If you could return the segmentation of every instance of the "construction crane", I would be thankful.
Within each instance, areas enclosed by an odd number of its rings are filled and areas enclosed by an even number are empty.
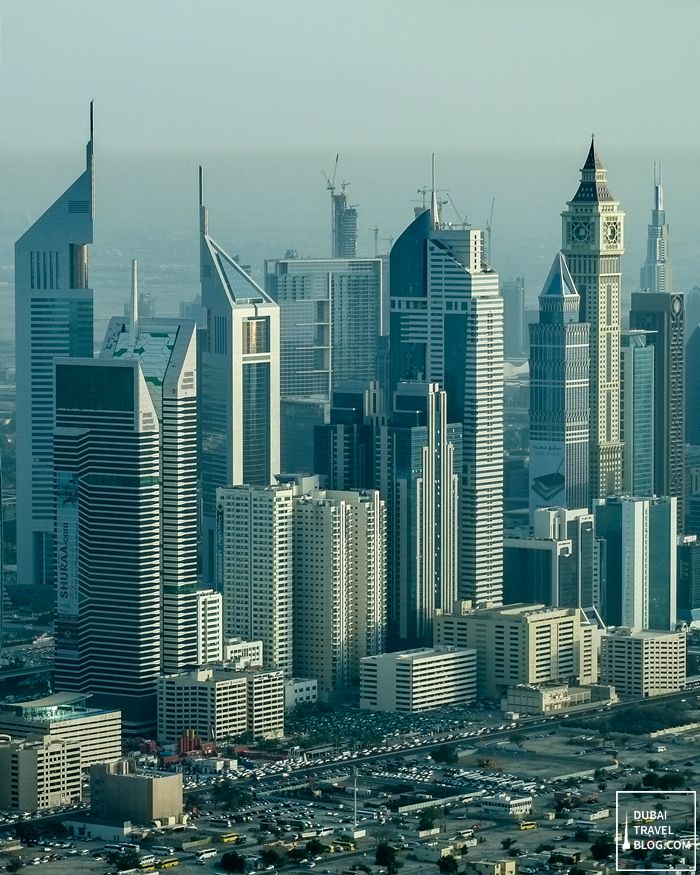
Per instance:
[[[337,230],[335,193],[336,189],[335,183],[339,160],[339,153],[337,153],[335,159],[332,177],[330,179],[324,170],[322,170],[323,177],[325,178],[327,190],[330,192],[331,200],[331,256],[335,256],[336,246],[336,240]],[[344,193],[347,183],[343,182],[341,187]]]
[[[332,178],[329,178],[325,171],[323,169],[322,173],[326,181],[326,188],[330,191],[332,196],[335,192],[335,181],[337,173],[339,158],[339,153],[336,154]],[[347,183],[343,183],[344,187]]]
[[[489,217],[485,226],[487,242],[487,255],[486,262],[490,267],[492,263],[492,228],[495,200],[495,196],[492,199]]]
[[[460,223],[463,230],[465,230],[470,227],[466,214],[463,218],[458,210],[448,190],[447,193],[448,202],[449,202],[458,218]]]

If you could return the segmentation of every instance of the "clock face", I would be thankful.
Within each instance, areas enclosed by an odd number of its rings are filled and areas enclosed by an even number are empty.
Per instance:
[[[590,239],[590,224],[586,221],[573,221],[571,227],[571,238],[574,243],[587,243]]]
[[[605,221],[604,230],[604,240],[609,244],[617,244],[620,240],[620,223],[615,220]]]
[[[672,299],[672,311],[674,315],[679,315],[682,310],[682,299],[677,296]]]

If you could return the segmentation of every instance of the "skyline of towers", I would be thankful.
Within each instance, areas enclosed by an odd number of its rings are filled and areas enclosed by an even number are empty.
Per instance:
[[[562,251],[581,299],[580,320],[590,324],[590,500],[620,493],[622,486],[622,445],[620,439],[620,394],[621,256],[624,252],[624,215],[608,189],[606,172],[598,156],[592,139],[577,191],[562,214]]]
[[[231,257],[213,240],[208,231],[208,211],[204,204],[203,175],[200,166],[199,177],[200,250],[200,277],[203,307],[206,314],[206,328],[200,353],[200,460],[202,503],[202,536],[203,580],[208,583],[215,580],[216,488],[241,484],[270,485],[280,470],[280,322],[279,307]]]
[[[539,322],[530,325],[530,395],[529,506],[531,523],[538,507],[560,506],[571,510],[589,508],[589,381],[590,375],[589,324],[579,320],[580,298],[563,254],[558,252],[539,296]]]
[[[390,255],[390,391],[402,380],[424,380],[438,383],[447,392],[447,421],[463,425],[460,497],[459,597],[500,602],[502,598],[503,564],[503,306],[497,273],[482,261],[482,233],[477,230],[454,227],[441,221],[436,191],[432,192],[430,209],[421,211],[395,242]]]
[[[18,579],[32,585],[54,583],[54,479],[53,474],[54,358],[58,356],[93,356],[93,291],[88,285],[88,244],[93,242],[94,201],[93,106],[91,102],[85,170],[20,237],[15,245],[16,436],[17,554]]]

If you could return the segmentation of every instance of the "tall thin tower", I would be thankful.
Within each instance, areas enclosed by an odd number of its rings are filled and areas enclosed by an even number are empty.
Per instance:
[[[52,434],[54,405],[53,382],[53,363],[56,356],[93,356],[93,292],[88,283],[88,244],[93,243],[94,198],[93,107],[90,103],[90,135],[86,150],[86,169],[22,236],[15,245],[16,415],[17,517],[17,548],[18,582],[29,584],[48,584],[54,581],[54,495]]]
[[[209,236],[207,210],[204,205],[202,171],[200,167],[199,184],[200,237],[200,271],[202,302],[207,318],[205,341],[201,350],[200,463],[202,488],[203,556],[203,575],[206,582],[215,581],[215,562],[216,488],[224,486],[242,484],[269,485],[279,472],[280,452],[280,322],[278,304]]]
[[[629,328],[649,331],[649,343],[654,349],[654,494],[661,496],[671,496],[677,499],[677,525],[680,533],[684,523],[685,357],[685,337],[684,295],[673,293],[669,246],[669,232],[663,207],[663,191],[660,172],[655,175],[654,200],[651,223],[648,229],[647,259],[641,271],[642,291],[632,294]]]
[[[578,189],[562,215],[563,251],[576,287],[581,297],[580,321],[590,323],[590,500],[621,492],[622,485],[622,444],[620,438],[620,390],[621,256],[624,251],[623,225],[624,217],[608,188],[606,172],[598,156],[592,139],[588,155],[581,171],[581,179]]]

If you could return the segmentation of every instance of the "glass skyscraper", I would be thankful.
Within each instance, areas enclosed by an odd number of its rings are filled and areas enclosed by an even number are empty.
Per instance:
[[[649,343],[651,332],[630,329],[621,331],[621,437],[624,443],[623,460],[623,491],[636,496],[650,496],[654,494],[654,346]]]
[[[52,434],[54,407],[53,382],[54,376],[53,363],[56,356],[93,356],[93,294],[88,277],[88,246],[93,240],[94,196],[92,104],[90,110],[90,138],[86,148],[86,169],[22,236],[15,245],[16,427],[17,544],[18,583],[30,585],[52,583],[54,579],[54,495]]]

